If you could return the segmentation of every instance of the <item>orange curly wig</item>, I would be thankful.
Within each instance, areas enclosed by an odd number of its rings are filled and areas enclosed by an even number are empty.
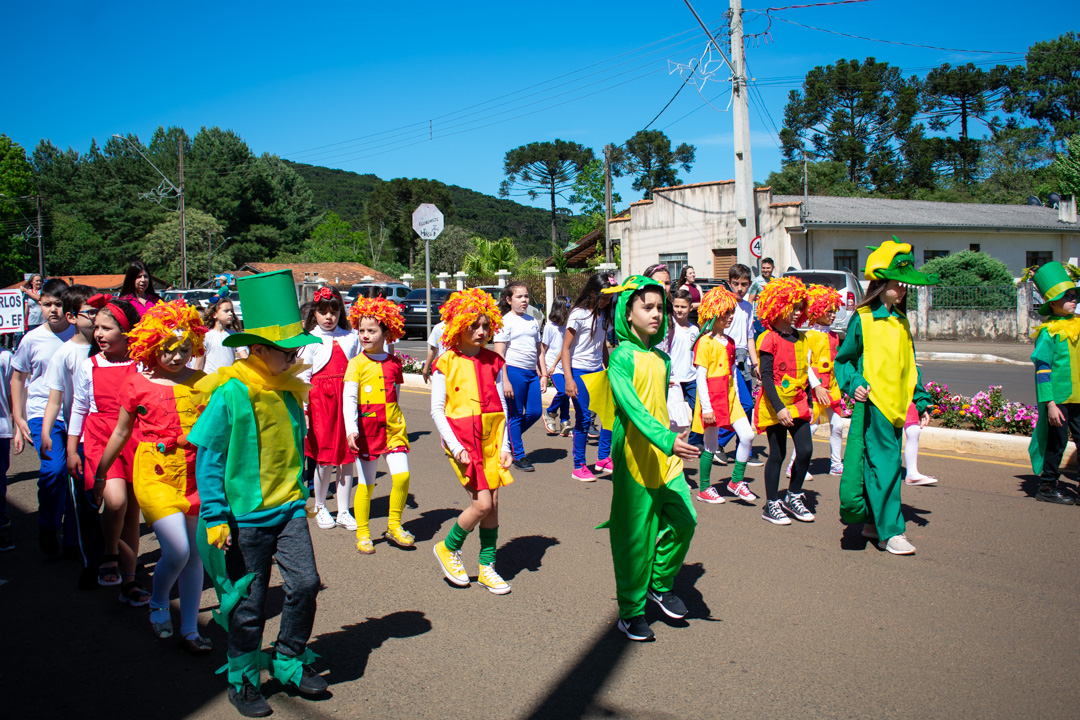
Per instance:
[[[171,302],[161,302],[150,307],[133,329],[126,334],[130,341],[128,348],[130,357],[148,367],[153,367],[158,353],[169,350],[187,341],[191,342],[193,356],[202,356],[204,351],[204,337],[208,329],[203,323],[199,310],[178,299]]]
[[[456,345],[462,332],[482,315],[488,317],[492,336],[502,328],[503,319],[494,299],[486,292],[475,287],[454,293],[443,305],[441,311],[441,319],[445,324],[441,340],[444,346],[451,347]]]
[[[757,314],[762,323],[771,326],[778,319],[788,314],[793,308],[801,306],[807,300],[807,290],[802,281],[794,277],[783,277],[770,281],[759,294],[757,298]]]
[[[699,320],[705,322],[726,314],[734,310],[737,304],[737,297],[731,292],[722,286],[718,286],[708,291],[701,299],[698,311]]]
[[[374,318],[386,328],[387,338],[387,343],[395,343],[404,336],[404,320],[399,306],[392,301],[382,297],[368,298],[361,297],[357,299],[350,309],[348,317],[350,324],[354,329],[358,329],[361,318],[366,317]]]
[[[843,303],[843,298],[837,290],[829,286],[811,284],[807,290],[807,295],[805,315],[810,321],[814,321],[831,312],[836,312]]]

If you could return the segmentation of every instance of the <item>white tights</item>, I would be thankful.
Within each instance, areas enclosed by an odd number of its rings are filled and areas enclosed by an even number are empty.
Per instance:
[[[377,472],[378,457],[367,460],[357,460],[357,466],[358,472],[357,476],[358,482],[369,486],[374,485]],[[391,476],[409,472],[408,453],[398,452],[400,453],[389,453],[382,456],[386,459],[387,468]]]
[[[736,462],[747,462],[750,458],[754,433],[749,421],[745,416],[735,421],[732,426],[738,437],[736,452]],[[719,451],[718,442],[718,428],[715,426],[704,429],[704,446],[706,451],[714,454]]]
[[[197,618],[200,606],[203,584],[203,565],[196,548],[196,538],[197,518],[177,512],[157,520],[152,526],[161,548],[161,557],[154,569],[151,604],[151,610],[168,609],[171,590],[179,578],[180,613],[181,617],[180,632],[183,637],[190,637],[198,632]]]
[[[338,512],[347,511],[350,505],[353,479],[353,467],[351,463],[337,466],[337,474],[338,480],[336,494],[338,505]],[[315,473],[315,497],[316,507],[321,507],[325,505],[326,499],[328,493],[331,473],[335,465],[317,465]]]
[[[914,424],[905,427],[904,431],[905,439],[904,455],[908,478],[914,479],[923,477],[917,467],[917,460],[919,448],[919,440],[921,433],[921,428],[919,424]]]

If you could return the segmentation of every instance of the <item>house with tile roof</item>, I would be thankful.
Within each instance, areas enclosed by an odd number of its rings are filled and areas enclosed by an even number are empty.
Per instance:
[[[334,263],[283,263],[255,262],[244,265],[240,270],[255,273],[271,272],[286,269],[292,272],[296,284],[319,281],[338,287],[348,287],[366,280],[372,280],[378,282],[397,282],[397,279],[359,263],[342,262]]]

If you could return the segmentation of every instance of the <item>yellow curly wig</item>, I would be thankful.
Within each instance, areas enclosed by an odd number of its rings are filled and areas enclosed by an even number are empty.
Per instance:
[[[470,288],[453,294],[441,307],[441,319],[445,324],[441,340],[444,346],[451,347],[456,345],[462,331],[476,321],[480,315],[488,316],[492,336],[503,326],[503,319],[495,301],[487,292],[477,288]]]
[[[130,341],[128,348],[131,358],[149,367],[153,366],[158,353],[175,347],[185,341],[190,341],[193,356],[202,356],[204,351],[204,337],[208,329],[203,323],[199,310],[178,299],[171,302],[158,303],[150,307],[133,329],[126,334]]]
[[[737,297],[731,292],[722,286],[718,286],[708,291],[701,299],[698,311],[699,320],[705,322],[733,311],[737,304]]]
[[[831,312],[836,312],[843,303],[843,298],[837,290],[829,286],[811,284],[807,290],[806,309],[805,314],[810,321],[814,321]]]
[[[386,328],[387,334],[386,343],[395,343],[404,336],[404,320],[399,306],[392,301],[382,297],[368,298],[361,297],[356,300],[349,312],[348,318],[351,326],[358,330],[361,318],[366,317],[374,318]]]
[[[792,308],[802,305],[807,300],[807,290],[802,281],[794,277],[783,277],[770,281],[757,296],[757,314],[762,323],[770,326],[778,319],[789,313]]]

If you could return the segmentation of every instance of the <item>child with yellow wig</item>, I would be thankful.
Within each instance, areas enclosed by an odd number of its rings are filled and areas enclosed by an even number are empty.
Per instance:
[[[370,505],[379,457],[385,457],[392,482],[389,504],[388,525],[383,538],[403,548],[411,548],[415,542],[413,535],[401,527],[401,517],[409,491],[408,435],[404,416],[398,402],[398,389],[404,381],[401,361],[387,350],[387,345],[395,343],[404,336],[404,321],[398,304],[381,297],[371,298],[359,297],[351,309],[347,319],[358,333],[361,352],[349,361],[344,378],[343,410],[348,448],[356,454],[358,482],[354,502],[356,526],[357,550],[365,555],[375,553],[369,530]]]
[[[203,568],[195,540],[200,505],[195,475],[196,449],[186,439],[207,399],[193,386],[205,373],[186,367],[192,355],[203,355],[206,330],[198,311],[181,300],[151,306],[128,335],[130,357],[146,369],[130,375],[119,390],[119,418],[98,467],[108,468],[134,434],[136,445],[133,466],[133,489],[144,517],[157,536],[162,554],[155,568],[150,609],[150,625],[158,638],[167,638],[173,634],[169,605],[170,591],[179,578],[181,618],[181,645],[190,652],[203,654],[211,652],[211,642],[198,634],[197,620],[203,584]]]
[[[497,573],[494,568],[499,524],[498,511],[499,489],[513,481],[508,469],[513,460],[507,427],[507,404],[503,391],[505,360],[484,345],[502,326],[502,316],[491,296],[479,289],[468,289],[452,295],[442,308],[441,315],[444,322],[443,344],[451,349],[439,357],[432,376],[431,413],[455,473],[469,495],[472,503],[460,515],[445,539],[435,545],[434,552],[447,579],[456,586],[469,586],[470,578],[462,563],[460,550],[469,533],[479,524],[480,548],[478,582],[494,594],[507,594],[511,588]]]
[[[762,389],[756,405],[757,430],[766,432],[770,452],[764,470],[767,499],[762,514],[764,520],[777,525],[790,525],[791,521],[785,511],[804,523],[816,519],[803,502],[802,487],[812,453],[812,435],[810,425],[812,414],[808,391],[810,386],[809,351],[806,335],[795,328],[804,312],[807,292],[803,283],[795,277],[784,277],[771,281],[760,293],[757,300],[758,317],[767,328],[757,341]],[[787,434],[794,439],[795,457],[789,488],[782,501],[779,495],[779,481],[783,459],[787,455]]]
[[[699,469],[699,487],[695,497],[699,501],[716,504],[725,502],[710,480],[714,457],[719,448],[719,429],[735,431],[738,437],[735,465],[727,489],[738,498],[749,502],[757,499],[743,480],[755,434],[741,404],[735,379],[736,365],[735,341],[723,333],[732,321],[738,300],[736,296],[725,288],[718,286],[705,294],[698,308],[699,319],[706,330],[694,345],[693,360],[696,371],[697,393],[692,430],[704,433],[704,451],[701,455]]]

